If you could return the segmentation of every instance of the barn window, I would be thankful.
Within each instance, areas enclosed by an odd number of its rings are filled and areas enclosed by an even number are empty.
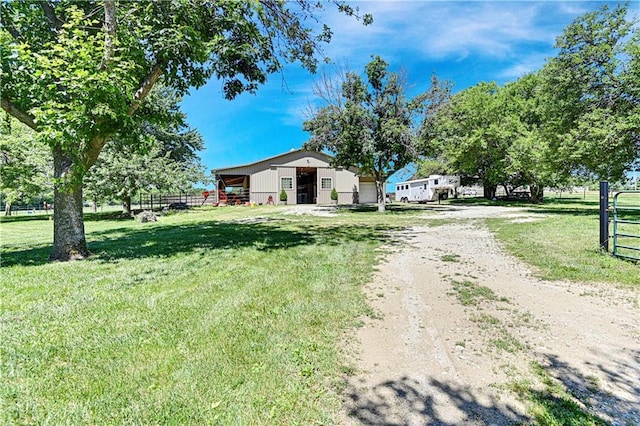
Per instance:
[[[435,185],[439,184],[438,183],[438,179],[435,179],[434,182]]]
[[[288,190],[294,189],[293,188],[293,178],[291,177],[281,177],[281,189]]]
[[[333,178],[327,177],[322,177],[321,180],[321,189],[324,190],[330,190],[333,188],[332,179]]]

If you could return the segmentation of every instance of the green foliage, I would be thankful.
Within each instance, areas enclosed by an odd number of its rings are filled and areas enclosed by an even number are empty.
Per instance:
[[[454,280],[452,281],[454,293],[461,304],[467,306],[476,306],[488,301],[506,301],[497,297],[493,290],[485,286],[479,285],[469,280],[459,281]]]
[[[446,175],[450,173],[450,169],[446,162],[440,159],[425,158],[417,162],[417,169],[413,176],[409,179],[412,180],[426,178],[432,175]]]
[[[123,200],[126,210],[131,198],[140,191],[185,192],[198,182],[206,180],[197,151],[203,148],[203,141],[200,133],[188,127],[185,116],[179,109],[180,98],[169,88],[160,85],[154,88],[148,99],[145,108],[154,109],[162,118],[162,122],[150,121],[141,122],[135,127],[136,131],[125,136],[114,138],[103,150],[97,162],[85,177],[85,193],[89,199],[96,201],[115,198]]]
[[[435,117],[428,122],[429,129],[421,132],[430,136],[428,147],[443,158],[451,170],[464,176],[476,176],[483,180],[486,185],[494,186],[506,180],[506,175],[503,164],[510,141],[509,135],[500,122],[500,112],[497,106],[497,98],[498,86],[494,83],[481,83],[451,97],[449,103],[441,109]]]
[[[365,67],[366,83],[357,72],[348,72],[339,84],[326,80],[321,85],[316,87],[316,92],[329,104],[314,112],[312,117],[304,123],[304,129],[312,134],[306,148],[317,150],[325,149],[335,153],[335,163],[343,167],[356,166],[364,173],[372,176],[376,180],[380,210],[384,210],[384,201],[383,184],[389,176],[404,167],[416,158],[417,129],[416,120],[430,109],[435,109],[442,102],[441,93],[448,93],[448,88],[433,77],[430,90],[411,99],[405,96],[405,83],[399,74],[388,71],[388,63],[378,56],[374,56]]]
[[[532,74],[499,88],[496,83],[481,83],[453,96],[451,100],[429,124],[432,137],[431,145],[451,172],[460,174],[464,177],[476,177],[482,180],[486,188],[494,188],[501,184],[508,193],[518,187],[525,185],[538,188],[554,184],[558,178],[549,163],[549,158],[552,154],[540,131],[541,121],[538,111],[538,95],[537,88],[539,76]],[[486,196],[493,197],[491,190]]]
[[[330,195],[331,200],[337,201],[338,199],[338,193],[336,189],[334,188],[332,188]]]
[[[630,16],[627,4],[621,4],[612,9],[606,5],[596,12],[588,13],[574,21],[557,40],[558,56],[550,60],[542,71],[542,96],[541,107],[544,120],[544,136],[550,143],[557,159],[556,167],[595,175],[600,179],[619,180],[640,156],[638,137],[640,129],[640,76],[638,69],[640,50],[640,28]]]
[[[15,119],[11,118],[7,115],[0,125],[0,193],[5,204],[29,201],[32,197],[51,194],[52,186],[52,172],[51,155],[46,145],[41,142],[33,131]]]
[[[640,157],[638,138],[640,131],[640,116],[639,29],[628,17],[628,6],[621,5],[612,10],[606,7],[577,19],[558,40],[559,55],[550,60],[540,72],[527,75],[502,87],[494,83],[481,83],[453,96],[448,105],[422,124],[423,154],[430,157],[439,156],[453,172],[463,176],[480,178],[485,184],[485,195],[491,197],[496,186],[503,185],[507,193],[520,186],[529,185],[535,201],[542,201],[542,188],[546,186],[564,186],[578,175],[594,176],[609,180],[620,180]]]
[[[230,100],[244,92],[254,92],[266,79],[268,74],[281,70],[285,62],[298,62],[313,72],[317,65],[321,45],[331,40],[331,30],[325,25],[318,32],[306,22],[317,22],[316,15],[323,7],[322,3],[303,0],[292,2],[250,2],[234,1],[204,2],[197,0],[118,2],[112,0],[79,2],[64,0],[3,2],[0,12],[0,60],[3,76],[0,91],[2,108],[38,132],[41,138],[51,146],[54,158],[55,204],[62,207],[54,217],[54,249],[51,258],[64,260],[77,253],[87,256],[81,207],[83,179],[109,140],[139,133],[137,127],[144,122],[163,121],[162,115],[144,103],[154,85],[160,80],[181,95],[191,87],[201,87],[211,76],[221,79],[223,95]],[[339,10],[348,15],[357,15],[357,8],[339,4]],[[371,16],[364,16],[364,23],[371,23]]]
[[[446,254],[440,257],[443,262],[461,262],[460,255],[449,253]]]
[[[537,362],[533,362],[531,370],[535,373],[540,384],[534,384],[524,380],[512,383],[511,388],[518,395],[530,403],[529,409],[537,424],[550,426],[563,425],[605,426],[610,423],[590,412],[588,408],[590,404],[589,398],[591,392],[601,392],[597,386],[581,395],[577,394],[576,390],[551,375],[549,371]],[[577,380],[588,380],[583,377],[576,377]]]

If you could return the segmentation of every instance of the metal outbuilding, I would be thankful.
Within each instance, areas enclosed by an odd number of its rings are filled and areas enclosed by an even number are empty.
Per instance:
[[[330,194],[334,187],[338,193],[338,204],[373,203],[377,202],[376,187],[373,178],[366,176],[361,176],[357,168],[341,168],[331,166],[332,157],[325,153],[298,149],[249,164],[213,170],[212,174],[216,178],[218,189],[223,191],[231,188],[244,199],[260,204],[266,204],[272,201],[278,203],[280,193],[283,188],[287,194],[287,204],[331,204]]]

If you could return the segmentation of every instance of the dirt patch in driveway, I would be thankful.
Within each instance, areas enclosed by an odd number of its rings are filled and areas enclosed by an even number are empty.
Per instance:
[[[393,248],[379,268],[374,281],[367,288],[368,297],[381,318],[368,319],[351,342],[357,373],[348,380],[345,420],[346,424],[393,425],[458,424],[503,425],[531,422],[526,399],[515,391],[514,382],[526,383],[532,392],[542,391],[541,372],[571,394],[583,410],[615,425],[640,424],[640,296],[638,292],[616,289],[611,286],[564,282],[548,282],[536,279],[522,262],[506,254],[478,218],[509,215],[516,220],[533,220],[532,215],[511,209],[474,206],[443,210],[434,218],[455,220],[438,227],[416,227],[399,235],[407,244]]]

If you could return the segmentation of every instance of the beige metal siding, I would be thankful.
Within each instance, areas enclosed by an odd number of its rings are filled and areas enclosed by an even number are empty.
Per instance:
[[[245,186],[248,182],[250,189],[250,199],[257,203],[266,204],[270,195],[275,203],[279,203],[279,196],[281,188],[280,177],[291,177],[293,185],[292,190],[287,190],[288,204],[296,204],[297,185],[296,178],[296,167],[315,168],[317,172],[316,188],[317,192],[316,203],[321,204],[330,204],[331,187],[323,190],[321,183],[324,176],[332,179],[332,186],[338,191],[340,204],[350,204],[354,202],[354,192],[358,197],[360,202],[376,202],[375,187],[370,178],[358,177],[358,169],[335,169],[330,166],[331,157],[323,153],[296,150],[251,164],[247,164],[213,171],[218,174],[225,175],[246,175]],[[365,189],[365,196],[363,200],[361,184],[363,181],[370,182],[369,187]]]
[[[296,158],[282,164],[286,166],[299,167],[318,167],[316,168],[324,167],[328,167],[329,163],[320,158],[316,158],[307,154],[306,156],[300,158]]]
[[[283,167],[281,166],[277,168],[278,177],[277,180],[277,190],[278,196],[276,199],[279,203],[279,195],[281,191],[281,177],[292,177],[292,189],[284,191],[287,193],[287,204],[296,204],[296,190],[297,186],[296,177],[296,167]]]
[[[351,171],[343,169],[336,170],[336,178],[335,187],[339,194],[339,198],[338,200],[339,204],[352,204],[359,193],[359,180],[355,173]]]
[[[276,168],[270,168],[263,170],[259,171],[251,175],[251,189],[252,193],[256,193],[273,192],[279,191],[278,172]]]
[[[353,172],[346,170],[336,170],[336,180],[335,184],[336,188],[339,193],[352,193],[355,187],[356,191],[358,188],[358,178]]]
[[[336,170],[332,168],[323,167],[325,168],[317,168],[317,204],[327,204],[331,203],[330,193],[331,195],[331,189],[322,189],[321,183],[323,178],[332,178],[332,185],[336,185],[335,184],[336,177],[335,176]]]

